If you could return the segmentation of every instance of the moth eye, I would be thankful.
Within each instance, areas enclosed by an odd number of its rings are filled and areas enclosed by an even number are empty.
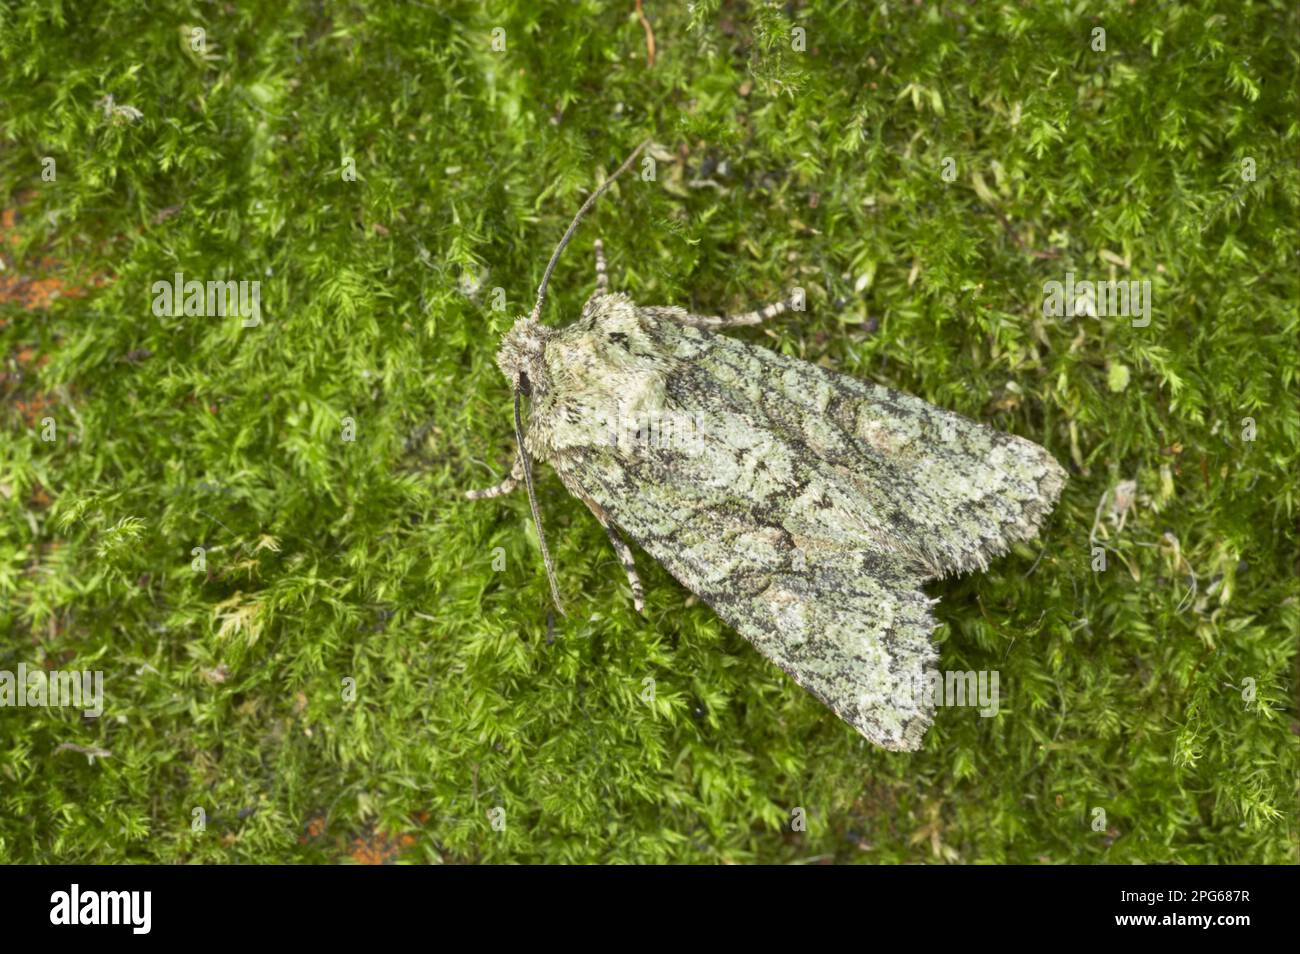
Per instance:
[[[521,371],[517,383],[517,390],[526,397],[532,397],[532,392],[531,383],[526,373]]]

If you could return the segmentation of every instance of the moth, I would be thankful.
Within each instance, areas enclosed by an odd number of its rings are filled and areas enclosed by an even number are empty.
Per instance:
[[[500,345],[496,362],[513,391],[517,454],[511,473],[497,486],[467,494],[472,499],[497,497],[525,483],[553,600],[561,608],[555,573],[542,530],[533,478],[533,460],[546,461],[601,525],[626,570],[636,611],[644,612],[643,592],[625,534],[785,672],[871,742],[888,750],[916,750],[932,720],[937,657],[930,637],[935,624],[924,582],[982,568],[1015,543],[1036,538],[1067,477],[1048,450],[908,395],[717,333],[722,329],[757,325],[790,310],[789,300],[733,317],[696,315],[676,306],[642,306],[610,288],[601,242],[595,242],[595,289],[575,321],[560,328],[539,321],[551,270],[588,209],[648,143],[644,143],[585,202],[552,255],[530,315],[518,318]],[[529,402],[526,422],[521,415],[521,398]]]

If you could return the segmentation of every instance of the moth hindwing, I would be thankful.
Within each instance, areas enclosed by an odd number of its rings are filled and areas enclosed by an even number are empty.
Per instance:
[[[596,289],[576,321],[562,328],[547,328],[534,314],[518,320],[502,342],[497,362],[517,394],[529,397],[527,423],[520,424],[521,452],[510,477],[479,497],[505,493],[530,474],[530,459],[545,460],[602,524],[629,574],[638,611],[642,592],[624,533],[790,676],[873,743],[892,750],[916,750],[932,720],[936,655],[930,637],[935,624],[923,582],[985,566],[1016,541],[1034,539],[1062,489],[1066,474],[1046,449],[904,394],[716,333],[725,327],[756,324],[788,310],[785,302],[732,318],[694,315],[678,307],[643,307],[610,290],[598,241]]]

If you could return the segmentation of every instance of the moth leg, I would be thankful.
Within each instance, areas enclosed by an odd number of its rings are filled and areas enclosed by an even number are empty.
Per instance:
[[[632,552],[613,526],[607,524],[605,528],[610,541],[626,572],[633,597],[635,611],[639,614],[644,615],[644,606],[643,589],[636,570]]]
[[[711,330],[722,328],[755,325],[784,313],[790,309],[790,301],[779,301],[756,310],[733,316],[707,316],[684,313],[675,314],[670,317],[684,325]]]
[[[475,500],[493,498],[507,494],[514,490],[524,475],[522,462],[517,456],[511,472],[499,485],[483,489],[466,491],[465,495],[468,499]]]
[[[594,245],[596,280],[594,294],[607,294],[609,289],[609,281],[603,247],[603,243],[600,239],[596,239]]]
[[[592,500],[582,497],[593,514],[604,528],[611,543],[625,570],[633,596],[634,608],[637,613],[644,615],[643,588],[636,571],[634,559],[632,552],[613,525],[605,511]]]

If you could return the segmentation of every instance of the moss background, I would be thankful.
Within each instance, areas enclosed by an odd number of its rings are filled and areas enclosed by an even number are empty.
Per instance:
[[[632,2],[162,3],[0,2],[0,668],[103,669],[108,710],[96,721],[68,709],[0,709],[0,861],[1295,862],[1297,850],[1297,300],[1298,13],[1290,2],[646,3],[656,58]],[[872,750],[641,554],[649,617],[640,619],[601,528],[543,467],[539,493],[570,616],[547,633],[548,596],[524,495],[471,504],[460,492],[496,482],[513,453],[508,388],[492,362],[498,337],[529,304],[552,247],[587,192],[647,134],[656,139],[656,179],[625,178],[584,224],[553,279],[548,321],[571,318],[592,287],[591,241],[603,235],[615,284],[642,301],[735,312],[805,286],[809,311],[740,336],[898,388],[1046,444],[1072,475],[1044,537],[978,575],[936,585],[943,669],[1000,671],[1000,715],[943,708],[918,755]],[[151,286],[179,271],[194,279],[261,280],[263,320],[154,317]],[[1043,286],[1067,276],[1152,282],[1152,320],[1042,317]]]

